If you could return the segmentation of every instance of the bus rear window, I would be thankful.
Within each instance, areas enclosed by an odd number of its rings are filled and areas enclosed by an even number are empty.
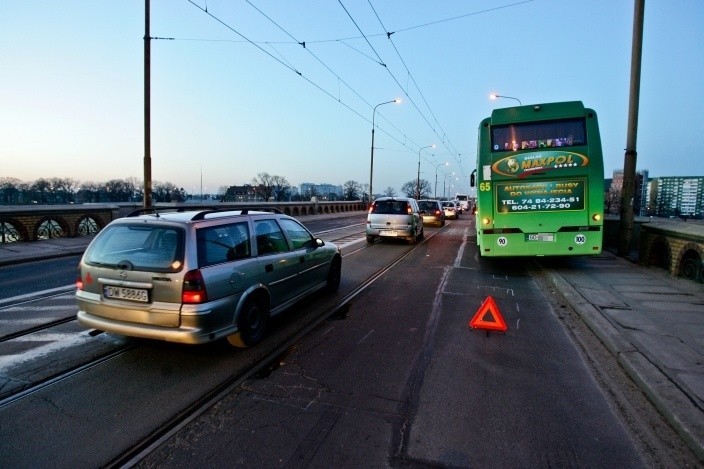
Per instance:
[[[584,118],[562,120],[491,126],[491,136],[492,152],[514,151],[531,149],[560,147],[583,146],[587,144],[585,124]]]

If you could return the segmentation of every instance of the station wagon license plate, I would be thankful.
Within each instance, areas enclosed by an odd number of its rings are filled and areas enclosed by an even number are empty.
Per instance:
[[[398,236],[398,235],[397,231],[393,230],[384,230],[379,232],[380,236],[385,236],[394,237]]]
[[[142,302],[148,302],[148,291],[143,289],[128,288],[104,285],[103,288],[103,294],[105,298]]]

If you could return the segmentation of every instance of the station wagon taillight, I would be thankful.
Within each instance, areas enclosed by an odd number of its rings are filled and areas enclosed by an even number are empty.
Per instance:
[[[409,205],[407,205],[407,214],[411,215],[413,212],[412,207]]]
[[[199,269],[188,271],[184,276],[182,294],[182,303],[187,304],[197,304],[207,302],[207,294],[202,275]]]

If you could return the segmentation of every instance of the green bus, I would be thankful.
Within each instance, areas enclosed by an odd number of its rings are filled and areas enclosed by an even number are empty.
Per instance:
[[[604,191],[603,157],[596,113],[578,101],[530,105],[497,109],[480,123],[478,136],[477,165],[470,178],[471,186],[477,188],[476,230],[478,250],[482,256],[556,256],[597,255],[602,251]]]

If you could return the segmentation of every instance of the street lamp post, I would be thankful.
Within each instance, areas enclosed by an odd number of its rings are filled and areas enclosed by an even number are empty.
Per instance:
[[[450,195],[446,195],[446,190],[447,178],[448,176],[452,176],[455,174],[453,173],[446,173],[444,178],[443,193],[443,197],[446,198]]]
[[[372,130],[371,152],[370,163],[370,170],[369,193],[369,207],[372,203],[373,191],[372,187],[373,171],[374,149],[375,122],[375,118],[376,108],[380,106],[385,104],[396,103],[400,103],[401,99],[397,99],[385,102],[377,104],[373,109]]]
[[[508,96],[504,96],[493,93],[491,94],[490,95],[490,99],[495,100],[499,98],[510,99],[516,100],[519,104],[520,105],[522,105],[521,101],[517,98]]]
[[[438,172],[438,168],[442,166],[448,166],[449,164],[449,162],[445,162],[445,163],[438,164],[436,167],[435,176],[435,185],[434,196],[436,200],[437,198],[437,192]]]
[[[421,151],[426,148],[435,148],[435,144],[427,146],[425,146],[420,148],[418,152],[419,157],[418,162],[417,182],[416,193],[416,199],[420,199],[420,171],[421,155]]]

